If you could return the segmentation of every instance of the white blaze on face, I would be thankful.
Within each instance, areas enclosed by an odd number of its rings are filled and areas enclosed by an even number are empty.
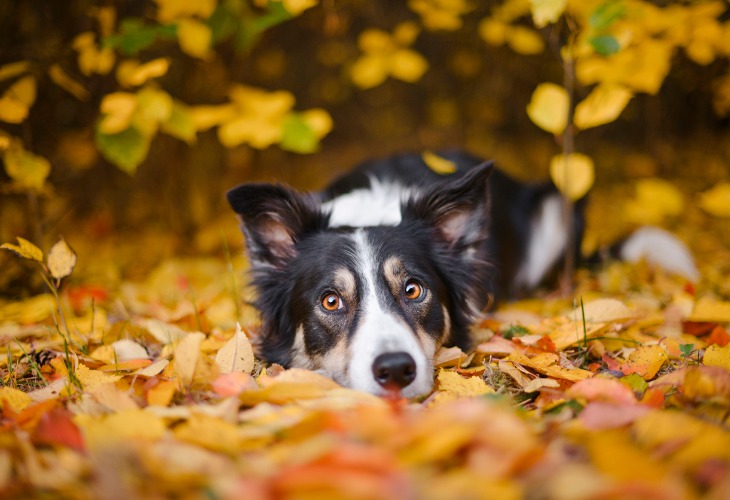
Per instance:
[[[359,322],[351,340],[349,349],[350,359],[347,373],[349,386],[355,389],[381,395],[384,391],[374,378],[372,366],[377,356],[385,353],[404,352],[409,353],[416,363],[416,379],[401,392],[406,397],[413,397],[427,393],[433,386],[433,370],[432,361],[435,347],[433,342],[426,346],[420,344],[417,335],[399,316],[388,311],[380,302],[378,296],[379,268],[372,249],[363,230],[357,230],[352,237],[356,246],[360,277],[364,284],[359,305]],[[389,290],[380,290],[380,295],[389,294]],[[424,353],[424,347],[430,351]]]

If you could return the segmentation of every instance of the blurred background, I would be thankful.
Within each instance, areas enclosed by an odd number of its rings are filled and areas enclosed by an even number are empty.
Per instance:
[[[538,13],[529,1],[427,0],[183,0],[65,1],[24,0],[0,2],[0,147],[4,168],[0,170],[0,242],[11,242],[19,235],[47,249],[62,235],[81,256],[77,276],[102,282],[141,277],[161,259],[189,255],[220,255],[241,250],[241,237],[223,196],[226,190],[240,182],[277,180],[302,189],[318,189],[358,162],[399,152],[462,148],[496,161],[501,168],[524,180],[546,180],[551,158],[562,151],[567,133],[576,150],[593,158],[596,181],[590,199],[591,245],[612,241],[637,224],[654,223],[675,230],[701,253],[728,246],[727,218],[697,208],[700,194],[729,179],[730,13],[727,2],[603,1],[547,2],[553,11]],[[566,88],[576,104],[600,84],[620,85],[630,99],[599,126],[576,128],[569,122],[565,132],[550,133],[534,124],[526,110],[536,88],[545,81]],[[27,296],[43,285],[5,251],[0,256],[0,296]],[[671,187],[649,184],[648,195],[635,190],[639,180],[671,180]]]

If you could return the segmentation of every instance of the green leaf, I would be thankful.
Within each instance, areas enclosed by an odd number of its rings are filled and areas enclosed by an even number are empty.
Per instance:
[[[600,35],[589,38],[589,42],[594,50],[601,55],[606,56],[614,54],[620,50],[620,45],[617,39],[611,35]]]
[[[626,7],[625,2],[613,0],[607,0],[597,7],[590,16],[589,23],[592,28],[597,31],[602,31],[607,29],[615,22],[624,17],[626,12]]]
[[[690,355],[694,349],[695,345],[693,344],[681,344],[680,343],[679,348],[683,356],[686,357]]]
[[[218,4],[214,12],[206,22],[213,34],[213,42],[214,44],[231,37],[239,28],[241,24],[240,17],[240,5],[230,0],[226,2]]]
[[[281,148],[288,151],[305,154],[316,152],[319,145],[319,141],[317,136],[312,128],[299,113],[291,113],[284,119],[282,137],[280,144]]]
[[[640,396],[647,390],[648,384],[644,378],[640,375],[634,372],[633,374],[620,378],[619,381],[627,386],[632,389],[633,392]]]
[[[196,127],[188,107],[178,101],[174,101],[169,118],[161,124],[161,130],[165,133],[171,136],[184,141],[190,144],[195,142],[196,138]]]
[[[175,24],[167,25],[146,25],[143,20],[136,18],[126,18],[120,22],[119,32],[104,39],[103,43],[104,47],[109,47],[117,49],[123,54],[129,56],[134,56],[139,52],[151,46],[159,39],[173,39],[176,37],[177,27]]]
[[[512,325],[506,330],[502,333],[502,337],[508,340],[510,340],[515,337],[518,337],[530,334],[530,331],[526,327],[519,325]]]
[[[246,50],[250,49],[264,31],[293,18],[292,14],[287,11],[283,5],[283,2],[269,2],[267,11],[263,15],[252,18],[245,18],[241,24],[240,28],[236,34],[236,47],[240,50]]]
[[[117,134],[105,134],[97,129],[96,134],[96,142],[98,147],[104,158],[131,176],[135,173],[137,168],[147,156],[151,142],[151,137],[143,134],[133,126]]]

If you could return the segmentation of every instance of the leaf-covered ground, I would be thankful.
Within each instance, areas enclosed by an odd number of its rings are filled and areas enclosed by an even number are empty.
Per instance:
[[[254,358],[250,346],[257,333],[257,316],[239,297],[246,265],[238,250],[212,257],[166,258],[152,270],[134,273],[176,245],[154,231],[98,242],[82,237],[70,238],[80,261],[71,277],[66,277],[73,259],[62,245],[44,255],[18,244],[10,249],[27,257],[16,261],[29,276],[44,274],[50,292],[21,300],[0,302],[0,407],[0,492],[4,497],[57,496],[72,498],[523,498],[730,498],[730,259],[726,239],[727,220],[686,209],[677,231],[693,247],[703,279],[695,285],[642,264],[613,263],[594,271],[579,271],[577,289],[571,298],[546,296],[502,306],[473,328],[477,346],[472,353],[449,348],[438,353],[435,391],[421,401],[386,400],[345,389],[314,373],[265,365]],[[192,253],[217,254],[202,241],[239,241],[232,219],[222,225],[212,224],[191,243]]]

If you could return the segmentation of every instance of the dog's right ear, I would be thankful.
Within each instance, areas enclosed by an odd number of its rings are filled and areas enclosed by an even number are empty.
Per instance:
[[[227,199],[232,208],[241,218],[241,229],[245,236],[249,257],[253,265],[269,265],[279,268],[283,268],[287,261],[296,255],[296,245],[306,233],[324,228],[327,222],[327,217],[321,213],[319,204],[313,196],[299,193],[280,185],[251,183],[239,185],[227,192]]]

